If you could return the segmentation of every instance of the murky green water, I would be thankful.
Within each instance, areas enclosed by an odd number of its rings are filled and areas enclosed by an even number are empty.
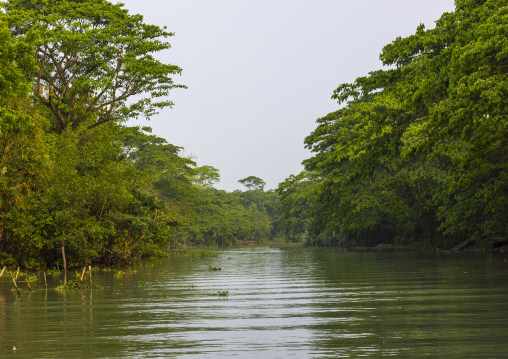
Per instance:
[[[219,358],[235,356],[241,358],[346,358],[372,357],[433,358],[508,358],[508,264],[503,256],[484,254],[449,254],[398,252],[344,252],[329,250],[250,248],[221,252],[214,259],[177,256],[152,262],[147,266],[125,269],[123,277],[115,276],[115,272],[94,272],[94,282],[102,284],[104,289],[58,292],[52,288],[60,278],[49,277],[51,288],[46,292],[40,278],[29,295],[25,283],[21,297],[12,291],[5,272],[0,282],[0,358]],[[229,291],[229,297],[213,296],[219,291]],[[209,271],[210,265],[222,270]]]

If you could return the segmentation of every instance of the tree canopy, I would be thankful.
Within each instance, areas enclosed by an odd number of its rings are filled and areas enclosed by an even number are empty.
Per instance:
[[[121,3],[115,5],[105,0],[89,1],[65,0],[34,1],[20,0],[11,0],[1,3],[5,13],[2,17],[16,37],[34,36],[34,56],[37,67],[32,76],[32,93],[43,105],[50,109],[56,119],[55,126],[59,131],[82,128],[93,128],[107,122],[120,122],[141,116],[150,117],[163,107],[173,105],[167,98],[171,89],[185,86],[174,84],[172,76],[180,73],[181,69],[177,66],[162,63],[154,57],[154,53],[169,49],[170,44],[164,40],[174,34],[158,26],[145,24],[141,15],[130,15]]]
[[[166,39],[173,35],[164,29],[143,23],[142,16],[129,14],[122,4],[115,5],[103,0],[9,0],[1,3],[0,24],[0,264],[44,269],[57,263],[70,265],[128,263],[144,256],[161,254],[166,247],[189,244],[224,246],[240,243],[261,243],[272,239],[318,245],[371,246],[382,244],[420,244],[450,248],[464,242],[494,246],[508,243],[508,123],[506,110],[508,98],[508,0],[456,0],[456,11],[444,14],[429,31],[421,24],[413,35],[397,39],[383,48],[380,58],[388,68],[374,71],[347,84],[340,84],[331,96],[343,107],[317,120],[317,127],[305,140],[305,146],[312,151],[312,157],[304,161],[305,170],[282,181],[276,190],[265,191],[266,182],[254,175],[238,180],[247,190],[228,192],[213,188],[220,179],[219,169],[207,165],[197,166],[195,159],[184,156],[181,148],[151,133],[151,128],[127,127],[123,121],[140,116],[150,117],[161,108],[172,105],[166,95],[177,86],[171,78],[182,71],[176,66],[160,63],[154,54],[170,47]]]
[[[335,241],[350,244],[407,243],[416,238],[447,246],[461,241],[473,239],[483,245],[507,240],[508,206],[508,170],[507,69],[508,43],[506,33],[508,22],[507,2],[503,0],[477,1],[456,1],[456,11],[442,15],[434,29],[427,30],[420,24],[415,34],[405,38],[398,38],[384,48],[380,56],[384,64],[393,68],[372,72],[350,84],[341,84],[331,96],[345,107],[318,120],[316,130],[306,138],[305,144],[315,155],[304,163],[307,170],[323,178],[316,188],[317,201],[310,217],[310,226],[323,242]]]
[[[212,245],[227,245],[247,240],[264,241],[270,237],[270,221],[264,206],[246,207],[241,194],[216,190],[212,187],[220,178],[218,169],[206,165],[198,167],[192,159],[182,155],[182,149],[151,133],[151,128],[125,127],[124,121],[141,116],[150,117],[159,109],[173,104],[167,97],[171,89],[185,86],[174,84],[172,76],[181,73],[178,66],[161,63],[154,55],[171,47],[166,40],[173,34],[162,28],[144,23],[142,16],[129,14],[122,4],[115,5],[105,0],[35,0],[10,0],[1,3],[0,32],[0,264],[24,266],[30,268],[45,268],[56,263],[72,267],[89,263],[127,263],[143,256],[159,254],[170,245],[205,242]]]
[[[249,191],[252,190],[263,190],[266,184],[263,180],[255,176],[250,176],[243,179],[240,179],[238,182],[245,186]]]

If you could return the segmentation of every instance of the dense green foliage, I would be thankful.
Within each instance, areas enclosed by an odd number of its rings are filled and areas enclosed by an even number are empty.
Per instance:
[[[34,38],[36,70],[33,74],[31,94],[52,112],[55,128],[61,131],[70,127],[74,130],[82,128],[93,128],[107,122],[119,122],[142,115],[148,117],[156,113],[158,109],[173,104],[165,98],[171,89],[183,86],[174,84],[170,76],[182,72],[177,66],[164,64],[155,59],[153,53],[170,48],[170,44],[161,40],[173,35],[156,26],[144,24],[142,16],[129,14],[120,4],[114,5],[104,0],[87,1],[57,0],[41,1],[11,0],[2,4],[5,11],[3,17],[16,37],[30,36]]]
[[[315,156],[305,161],[306,169],[317,178],[312,180],[305,174],[290,178],[279,186],[283,215],[292,226],[307,222],[297,233],[309,232],[315,240],[325,243],[338,243],[348,245],[374,245],[384,243],[407,243],[418,240],[434,245],[450,247],[459,242],[473,240],[480,245],[495,244],[508,240],[508,123],[506,110],[508,98],[508,2],[504,0],[456,0],[456,12],[442,14],[434,29],[426,30],[420,25],[415,34],[406,38],[398,38],[384,48],[380,56],[385,65],[393,65],[389,69],[372,72],[350,84],[343,84],[336,89],[332,97],[345,107],[318,120],[316,130],[304,140]],[[301,187],[307,190],[309,195],[302,195]],[[312,202],[311,211],[306,206]]]
[[[220,178],[218,170],[211,166],[197,167],[194,161],[181,155],[181,149],[152,134],[150,128],[124,127],[125,120],[141,116],[150,117],[159,109],[172,104],[167,98],[170,89],[177,87],[170,76],[181,72],[177,66],[164,64],[154,58],[153,53],[170,48],[164,39],[172,35],[160,27],[144,24],[142,16],[129,14],[122,6],[105,1],[37,1],[12,0],[2,3],[4,11],[0,16],[0,264],[42,268],[58,265],[76,266],[91,263],[112,264],[116,262],[127,263],[143,256],[159,254],[170,245],[202,244],[223,246],[242,241],[262,242],[270,238],[271,230],[267,209],[271,207],[262,203],[267,195],[259,186],[246,192],[225,193],[212,187]]]
[[[0,26],[0,265],[19,265],[36,269],[65,265],[128,263],[143,256],[157,255],[170,246],[204,245],[225,246],[241,243],[262,243],[272,240],[320,245],[365,245],[421,243],[449,248],[466,240],[481,245],[499,245],[508,239],[508,122],[506,112],[508,97],[508,0],[456,0],[456,11],[444,14],[430,31],[420,25],[414,35],[397,39],[383,49],[380,58],[389,69],[372,72],[350,84],[339,85],[332,97],[344,107],[318,120],[316,129],[304,142],[314,155],[304,162],[305,171],[280,183],[277,190],[264,191],[265,182],[254,175],[238,180],[247,190],[227,193],[212,186],[220,180],[219,170],[209,165],[200,166],[181,154],[182,149],[151,133],[150,128],[126,127],[124,121],[142,116],[149,118],[159,109],[173,104],[166,97],[172,89],[186,87],[174,83],[172,77],[182,71],[177,66],[160,63],[153,54],[169,48],[169,31],[144,23],[143,18],[105,0],[11,0],[1,3]]]

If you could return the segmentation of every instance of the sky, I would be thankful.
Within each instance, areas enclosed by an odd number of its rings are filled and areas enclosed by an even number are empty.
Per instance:
[[[129,12],[143,15],[146,23],[164,26],[175,35],[169,39],[172,49],[156,55],[161,61],[179,66],[183,74],[174,78],[175,83],[187,85],[189,89],[174,89],[169,99],[175,103],[175,107],[163,109],[148,122],[140,119],[128,125],[151,126],[154,134],[184,148],[183,155],[193,157],[197,164],[214,166],[220,170],[221,180],[215,187],[229,191],[245,188],[237,181],[252,175],[263,179],[267,185],[265,189],[274,189],[286,178],[303,170],[302,161],[312,155],[304,146],[303,140],[315,129],[317,119],[340,108],[330,95],[341,83],[349,83],[383,66],[379,58],[382,48],[400,36],[404,37],[413,34],[420,23],[431,29],[443,13],[454,11],[454,0],[185,0],[122,0]]]

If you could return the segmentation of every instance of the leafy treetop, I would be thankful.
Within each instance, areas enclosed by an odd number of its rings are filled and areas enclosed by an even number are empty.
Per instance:
[[[218,169],[212,166],[205,165],[198,167],[194,168],[194,175],[192,179],[193,183],[197,186],[201,188],[210,188],[216,183],[220,181],[220,174]]]
[[[184,86],[174,84],[171,76],[182,72],[178,66],[162,63],[152,55],[157,52],[168,49],[170,44],[163,40],[173,35],[159,26],[144,24],[142,15],[130,15],[121,3],[116,5],[104,0],[87,1],[69,0],[10,0],[0,3],[5,12],[1,17],[6,21],[14,36],[20,37],[37,35],[35,50],[35,59],[37,67],[32,84],[33,94],[55,115],[57,131],[74,130],[81,128],[93,128],[107,122],[119,122],[140,116],[151,117],[160,109],[174,104],[165,98],[171,89]]]
[[[255,176],[249,176],[249,177],[239,180],[238,182],[245,186],[249,191],[252,190],[263,190],[266,184],[263,180]]]

